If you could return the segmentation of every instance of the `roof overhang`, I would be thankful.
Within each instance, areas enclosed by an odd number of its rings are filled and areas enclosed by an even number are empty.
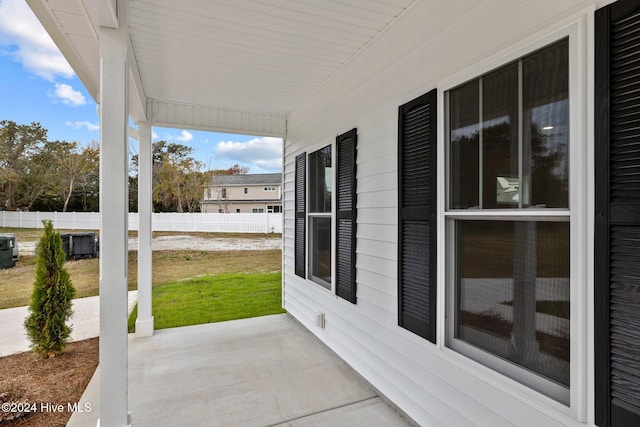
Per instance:
[[[135,122],[146,122],[159,126],[270,136],[285,136],[287,115],[331,79],[397,21],[416,0],[399,0],[332,2],[285,0],[274,2],[258,2],[247,0],[191,0],[177,2],[173,0],[128,0],[130,114]],[[118,27],[118,2],[126,0],[26,0],[94,99],[98,101],[100,88],[99,27]]]

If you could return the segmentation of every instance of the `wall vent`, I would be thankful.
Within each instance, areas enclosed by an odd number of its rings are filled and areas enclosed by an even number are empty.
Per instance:
[[[326,322],[325,317],[325,313],[323,312],[318,312],[316,315],[316,326],[317,326],[323,329],[325,328],[325,324]]]

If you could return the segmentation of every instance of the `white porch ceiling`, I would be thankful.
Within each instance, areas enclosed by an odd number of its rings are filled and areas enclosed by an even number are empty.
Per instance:
[[[142,96],[146,102],[138,103],[138,110],[148,108],[153,124],[204,129],[258,133],[283,134],[285,115],[321,86],[393,24],[416,0],[129,0],[129,15],[133,91]],[[98,98],[100,78],[97,21],[91,0],[27,0],[34,11],[94,98]],[[136,120],[136,108],[134,104],[131,109]]]

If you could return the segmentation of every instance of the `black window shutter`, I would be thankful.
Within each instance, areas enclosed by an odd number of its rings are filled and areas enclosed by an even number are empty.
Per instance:
[[[640,65],[640,3],[636,0],[621,0],[597,11],[595,18],[596,43],[595,80],[595,148],[596,208],[595,231],[595,395],[596,424],[600,426],[640,426]]]
[[[295,243],[294,256],[295,274],[306,279],[306,261],[305,257],[306,251],[306,177],[306,152],[296,156],[295,162]]]
[[[435,343],[436,337],[436,189],[437,139],[436,124],[436,89],[410,102],[399,107],[398,140],[398,307],[399,325]]]
[[[337,155],[337,191],[336,240],[336,262],[337,266],[336,277],[336,294],[341,297],[355,304],[356,300],[356,177],[356,156],[357,134],[356,128],[336,137]]]

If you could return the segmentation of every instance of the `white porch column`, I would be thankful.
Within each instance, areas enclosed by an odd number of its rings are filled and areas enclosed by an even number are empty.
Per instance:
[[[101,247],[100,262],[100,427],[123,427],[129,425],[128,417],[127,360],[128,355],[127,334],[127,279],[128,251],[127,244],[128,222],[128,82],[127,49],[128,45],[127,0],[120,0],[118,9],[119,29],[100,28],[100,186]]]
[[[136,337],[148,337],[153,335],[154,329],[154,319],[152,315],[152,147],[151,126],[147,123],[140,123],[138,127],[139,143],[138,166],[138,205],[139,221],[138,244],[138,308],[135,329]]]

